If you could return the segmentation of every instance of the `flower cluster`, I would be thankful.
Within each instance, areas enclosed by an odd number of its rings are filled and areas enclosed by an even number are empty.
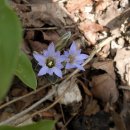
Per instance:
[[[49,45],[47,50],[44,50],[42,54],[37,53],[33,53],[34,58],[35,58],[40,66],[42,66],[42,67],[39,72],[38,75],[39,76],[45,75],[46,74],[53,75],[53,73],[59,77],[62,77],[62,73],[61,69],[64,68],[63,64],[61,63],[65,62],[66,63],[65,66],[66,69],[77,68],[80,70],[84,70],[83,66],[81,65],[84,61],[84,60],[88,58],[88,55],[84,54],[81,54],[81,49],[77,49],[76,43],[74,42],[73,42],[69,50],[64,52],[63,56],[62,54],[61,56],[60,51],[55,51],[55,48],[54,43],[52,43]]]

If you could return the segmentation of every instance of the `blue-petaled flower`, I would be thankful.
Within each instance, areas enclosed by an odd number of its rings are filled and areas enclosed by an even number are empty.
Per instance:
[[[58,77],[62,77],[62,73],[61,69],[63,68],[62,62],[64,61],[64,57],[61,55],[59,51],[55,51],[55,47],[53,43],[51,43],[48,47],[48,49],[43,51],[43,54],[35,53],[33,53],[34,58],[37,60],[39,65],[42,66],[42,67],[39,72],[38,75],[39,76],[40,76],[44,75],[48,73],[49,75],[53,75],[54,72]]]
[[[84,60],[88,58],[88,55],[84,54],[81,54],[81,49],[77,49],[76,43],[74,42],[73,42],[69,50],[70,51],[66,51],[65,50],[64,55],[66,58],[66,66],[65,67],[66,69],[77,68],[80,70],[84,70],[83,66],[81,65],[84,61]]]

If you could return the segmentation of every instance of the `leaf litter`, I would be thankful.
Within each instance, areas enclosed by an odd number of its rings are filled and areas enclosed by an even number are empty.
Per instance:
[[[53,89],[56,89],[56,93],[46,101],[31,111],[27,114],[23,115],[23,117],[27,115],[29,123],[31,120],[38,121],[44,119],[57,119],[56,130],[62,129],[71,130],[80,130],[78,129],[87,130],[118,130],[116,129],[125,130],[129,130],[129,118],[130,110],[129,112],[130,104],[130,71],[129,50],[130,40],[129,25],[130,21],[129,17],[130,11],[130,4],[129,0],[83,0],[79,1],[73,0],[40,0],[36,1],[32,0],[11,0],[10,4],[17,14],[21,21],[24,30],[23,43],[21,48],[29,57],[36,74],[38,73],[39,67],[34,59],[33,54],[34,51],[40,53],[48,48],[49,44],[52,42],[60,48],[62,48],[61,54],[63,51],[68,50],[71,45],[72,41],[78,41],[78,47],[82,50],[83,54],[91,55],[93,48],[97,46],[102,41],[113,35],[117,36],[115,39],[108,43],[102,48],[96,54],[86,66],[85,64],[85,71],[81,71],[72,76],[70,79],[64,82],[74,69],[65,71],[61,80],[54,76],[50,76],[46,75],[42,77],[37,76],[38,86],[35,94],[31,94],[32,91],[19,80],[15,76],[10,89],[4,100],[2,101],[1,106],[7,104],[1,111],[0,121],[6,120],[18,113],[23,111],[38,101]],[[25,119],[21,117],[22,119],[18,119],[13,125],[20,124],[24,125]],[[67,40],[63,38],[69,30],[71,33]],[[27,95],[30,94],[30,97],[20,99],[17,98]],[[10,105],[8,105],[10,101],[19,99]],[[51,82],[51,87],[45,87],[48,83]],[[41,89],[42,91],[36,92]],[[68,89],[68,91],[64,90]]]

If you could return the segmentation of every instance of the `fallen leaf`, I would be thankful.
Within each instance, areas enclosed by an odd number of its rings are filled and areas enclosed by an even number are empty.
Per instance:
[[[111,114],[115,124],[117,130],[126,130],[125,123],[122,118],[117,112],[113,111],[111,111]]]
[[[21,45],[21,50],[27,55],[29,59],[32,59],[31,55],[32,51],[29,46],[26,40],[24,40],[22,46]]]
[[[130,71],[129,73],[130,65],[130,50],[127,48],[121,48],[123,49],[118,49],[115,57],[114,60],[116,63],[116,65],[117,71],[120,76],[123,83],[128,85],[129,87],[130,85]]]
[[[44,31],[43,34],[44,40],[45,40],[56,43],[60,38],[60,37],[56,31],[51,31],[53,30],[49,31]]]
[[[106,26],[107,24],[107,28],[108,26],[110,29],[113,24],[109,26],[108,25],[108,23],[116,17],[122,12],[118,10],[119,1],[114,1],[108,0],[108,2],[107,2],[104,0],[105,1],[101,4],[105,7],[100,7],[103,9],[102,13],[98,13],[97,11],[97,17],[99,24],[104,25],[102,26]],[[98,11],[101,11],[101,9],[98,9]],[[105,12],[104,10],[105,8]]]
[[[14,114],[12,109],[10,108],[6,108],[1,114],[0,118],[0,122],[5,120],[11,117],[12,116],[16,115]]]
[[[102,11],[106,9],[111,3],[111,0],[101,0],[97,1],[95,8],[96,13],[100,13],[100,11]]]
[[[93,0],[82,0],[78,1],[72,0],[68,0],[67,3],[66,7],[69,12],[72,13],[72,12],[80,9],[86,6],[87,5],[92,5],[93,4]]]
[[[60,101],[61,104],[67,105],[71,104],[75,102],[80,102],[82,99],[81,93],[76,82],[75,83],[75,79],[72,79],[72,80],[65,82],[67,83],[61,82],[63,83],[59,84],[57,91],[57,97],[61,96],[66,89],[68,87],[69,87],[68,91],[64,94]]]
[[[15,88],[13,85],[13,88],[10,92],[11,96],[15,97],[19,97],[24,95],[28,93],[27,89],[22,86],[18,85],[20,86]]]
[[[130,120],[130,112],[128,111],[126,116],[124,116],[124,121],[126,126],[126,130],[129,130],[130,126],[130,122],[129,124]],[[129,109],[130,111],[130,108]]]
[[[82,87],[84,91],[84,92],[86,95],[91,97],[92,95],[91,91],[89,90],[87,85],[83,82],[81,80],[77,80],[77,84],[78,82]]]
[[[98,31],[102,31],[103,30],[103,26],[94,22],[93,22],[86,20],[85,21],[80,23],[79,26],[79,28],[83,33],[87,40],[88,39],[92,45],[96,43],[98,37],[97,33]]]
[[[93,76],[92,79],[92,83],[93,89],[92,87],[92,92],[94,96],[95,97],[103,101],[104,102],[108,102],[115,103],[117,100],[119,95],[116,85],[115,80],[108,74],[104,74],[97,76]]]
[[[42,1],[40,2],[42,3],[33,4],[27,5],[29,4],[24,4],[24,9],[25,7],[29,7],[31,11],[25,12],[19,8],[19,6],[23,6],[23,5],[17,4],[13,2],[11,2],[11,5],[15,10],[19,16],[22,22],[23,27],[42,27],[46,24],[52,25],[56,25],[58,27],[63,27],[63,25],[66,25],[65,17],[66,19],[68,16],[66,14],[61,8],[58,3],[58,2],[53,3],[48,1],[44,1],[46,0]]]
[[[119,13],[119,9],[116,14],[115,16],[113,13],[114,18],[107,18],[110,19],[106,21],[108,21],[106,26],[113,30],[114,30],[121,27],[122,23],[123,24],[127,19],[129,23],[130,21],[129,15],[130,13],[130,8],[128,8],[128,9],[121,13],[120,11]],[[111,12],[111,11],[110,10],[110,12]],[[109,15],[109,14],[108,13],[108,15]],[[106,23],[106,22],[105,21],[105,23]]]
[[[92,68],[93,67],[97,69],[101,69],[107,72],[112,79],[115,80],[115,73],[114,64],[113,60],[108,60],[100,62],[95,62],[92,64]]]
[[[111,55],[114,56],[116,55],[117,50],[123,48],[125,43],[125,41],[122,37],[117,40],[119,41],[113,40],[111,43]]]
[[[47,49],[47,45],[42,43],[38,41],[36,41],[28,40],[28,44],[30,45],[32,51],[35,51],[40,53],[44,51],[43,50]]]
[[[103,59],[107,58],[110,53],[110,44],[108,43],[109,44],[105,45],[97,55],[102,59]]]
[[[25,39],[28,40],[34,40],[35,32],[32,30],[28,31],[26,31],[25,35]]]
[[[99,113],[100,108],[96,100],[90,100],[90,101],[87,105],[85,110],[84,115],[88,116],[95,115],[98,111]]]
[[[129,0],[121,0],[120,5],[122,8],[128,8],[129,6]]]

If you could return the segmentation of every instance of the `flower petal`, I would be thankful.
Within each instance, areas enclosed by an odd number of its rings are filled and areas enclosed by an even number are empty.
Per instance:
[[[48,72],[46,72],[50,75],[53,75],[53,68],[48,68]]]
[[[64,54],[67,58],[69,56],[69,52],[68,51],[64,51]]]
[[[73,41],[72,45],[70,47],[69,53],[72,54],[77,52],[77,47],[75,42]]]
[[[48,51],[46,50],[45,49],[43,53],[45,57],[49,57]]]
[[[55,47],[53,42],[48,46],[48,51],[47,49],[48,52],[49,57],[50,56],[54,56],[55,54]]]
[[[49,67],[45,66],[41,68],[38,74],[38,76],[41,76],[46,74],[48,70],[48,68]]]
[[[83,60],[88,58],[88,55],[84,54],[80,54],[76,56],[76,60]]]
[[[59,57],[60,61],[61,62],[62,62],[66,60],[66,57],[63,55],[62,55]]]
[[[80,70],[86,71],[84,70],[86,69],[82,68],[84,67],[78,64],[75,64],[76,67]]]
[[[58,77],[62,78],[62,72],[59,68],[55,67],[54,66],[53,71]]]
[[[76,67],[73,65],[73,64],[67,63],[65,67],[67,69],[71,69]]]
[[[55,57],[59,57],[60,55],[60,51],[56,51],[58,52],[55,52]]]
[[[60,69],[63,68],[63,64],[62,66],[61,62],[56,62],[56,65],[55,66]]]
[[[77,50],[77,54],[78,56],[81,52],[81,49]]]
[[[39,65],[43,66],[45,63],[45,59],[43,55],[37,53],[33,53],[34,58],[37,60]]]

